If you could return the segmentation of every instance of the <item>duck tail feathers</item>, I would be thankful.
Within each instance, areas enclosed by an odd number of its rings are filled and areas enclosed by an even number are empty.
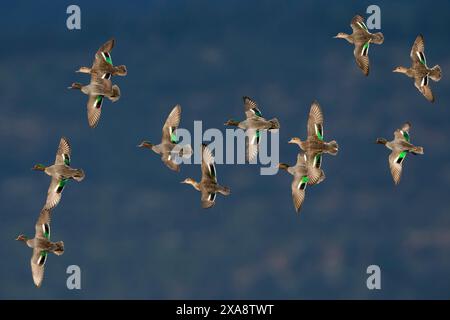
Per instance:
[[[332,141],[327,144],[328,148],[327,149],[328,153],[332,155],[336,155],[338,152],[339,147],[337,142],[333,140],[334,141]]]
[[[231,191],[231,189],[227,187],[221,186],[217,186],[219,187],[218,192],[225,196],[226,196],[230,195]]]
[[[126,76],[127,74],[127,69],[125,65],[118,65],[120,66],[116,66],[115,65],[113,74],[119,76]]]
[[[120,89],[118,85],[113,85],[112,88],[112,95],[108,98],[113,102],[115,102],[120,99],[121,93]]]
[[[54,252],[54,254],[58,255],[58,256],[63,254],[64,252],[64,242],[62,241],[58,241],[60,242],[56,242],[55,245],[56,247],[53,252]]]
[[[431,70],[429,76],[432,80],[437,82],[438,81],[441,79],[442,74],[441,69],[439,65],[435,65]]]
[[[376,44],[382,44],[384,41],[384,36],[381,32],[377,32],[372,35],[372,42]]]
[[[74,174],[73,178],[78,182],[82,181],[84,179],[85,175],[84,171],[81,169],[77,169]]]
[[[269,121],[271,125],[269,129],[269,130],[274,129],[280,129],[280,124],[277,118],[276,118],[269,120]]]

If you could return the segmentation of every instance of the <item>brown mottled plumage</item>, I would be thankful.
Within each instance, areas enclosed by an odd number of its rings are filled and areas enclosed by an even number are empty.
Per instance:
[[[434,102],[435,100],[433,93],[429,85],[429,78],[436,82],[440,80],[442,75],[440,66],[436,64],[433,68],[428,68],[424,51],[425,51],[424,44],[424,39],[422,35],[418,35],[413,45],[411,50],[410,55],[412,62],[411,67],[407,68],[402,66],[396,67],[393,72],[403,73],[409,77],[414,79],[415,86],[429,102]]]
[[[54,242],[50,241],[50,226],[51,210],[43,208],[41,211],[38,219],[35,225],[35,235],[33,239],[29,239],[23,234],[19,235],[16,240],[26,243],[28,247],[33,248],[33,253],[31,259],[31,265],[32,275],[34,283],[37,287],[41,286],[44,276],[44,271],[48,253],[53,253],[57,255],[62,255],[64,252],[64,244],[62,241]]]
[[[342,32],[337,34],[334,38],[342,38],[347,40],[347,41],[355,46],[354,53],[355,60],[358,66],[367,77],[369,73],[369,58],[368,54],[370,43],[381,44],[384,42],[384,35],[380,32],[373,34],[369,32],[364,20],[360,15],[356,15],[352,20],[350,25],[353,31],[351,35]]]
[[[83,169],[75,169],[70,167],[71,159],[71,148],[67,138],[63,137],[60,140],[59,146],[57,152],[55,161],[53,165],[47,167],[41,164],[37,164],[32,169],[38,171],[43,171],[48,175],[52,177],[50,185],[48,190],[46,203],[44,207],[46,209],[52,209],[59,203],[61,198],[63,189],[69,180],[73,179],[77,181],[82,181],[85,176]]]
[[[401,178],[403,161],[408,153],[417,154],[423,154],[424,152],[423,147],[417,146],[410,143],[410,138],[409,131],[412,125],[408,122],[406,122],[401,129],[397,129],[394,133],[394,140],[388,141],[383,138],[377,138],[376,143],[385,145],[388,149],[392,150],[389,156],[389,165],[392,177],[396,186],[399,184]]]
[[[227,196],[231,192],[230,188],[219,185],[217,181],[217,176],[215,167],[214,158],[209,148],[204,144],[202,144],[202,163],[201,167],[202,173],[202,178],[200,182],[196,182],[193,178],[188,178],[180,183],[191,184],[196,190],[201,192],[201,203],[203,208],[210,208],[215,205],[215,201],[217,193]]]
[[[306,154],[309,165],[317,169],[321,168],[322,156],[325,152],[334,156],[338,153],[339,147],[336,141],[324,142],[324,133],[323,126],[324,120],[322,111],[318,102],[314,101],[311,106],[308,119],[307,128],[307,139],[303,141],[299,137],[294,137],[288,142],[290,143],[297,144]],[[311,179],[314,181],[318,180],[322,175],[321,171],[317,170],[315,176]]]

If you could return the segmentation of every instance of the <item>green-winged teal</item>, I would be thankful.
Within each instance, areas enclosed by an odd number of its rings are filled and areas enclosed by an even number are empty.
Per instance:
[[[202,144],[202,163],[201,167],[202,173],[202,178],[200,182],[196,182],[193,178],[188,178],[180,183],[191,184],[196,190],[201,192],[201,203],[203,208],[210,208],[215,205],[216,196],[218,192],[219,193],[226,196],[230,194],[231,191],[230,188],[219,185],[217,181],[217,177],[215,165],[213,156],[209,148],[204,144]]]
[[[308,119],[307,128],[307,139],[303,141],[299,137],[294,137],[288,142],[290,143],[297,144],[306,154],[311,166],[320,169],[322,164],[322,153],[328,153],[335,156],[338,153],[339,147],[336,141],[325,142],[324,139],[324,126],[323,128],[324,118],[321,108],[318,102],[314,101],[311,106]]]
[[[295,209],[297,213],[299,212],[303,203],[305,197],[305,193],[307,185],[317,184],[324,180],[325,176],[322,170],[315,168],[309,164],[308,158],[305,153],[302,152],[298,154],[296,163],[293,167],[285,163],[280,163],[277,167],[286,171],[293,176],[293,180],[291,186],[293,202]]]
[[[174,161],[176,156],[185,157],[189,157],[192,152],[190,145],[178,146],[179,141],[176,132],[181,120],[181,105],[176,105],[172,110],[166,120],[162,130],[162,134],[161,143],[156,145],[151,143],[147,141],[142,141],[138,146],[138,147],[150,149],[160,156],[164,164],[170,169],[178,172],[180,170],[180,166]],[[173,154],[175,150],[178,154]]]
[[[356,15],[352,20],[350,25],[353,31],[351,35],[341,32],[336,35],[335,38],[341,38],[346,40],[355,46],[354,55],[356,62],[358,66],[367,77],[369,73],[369,57],[368,55],[370,43],[381,44],[384,42],[384,37],[382,33],[378,32],[373,34],[369,32],[364,20],[360,15]]]
[[[52,165],[47,167],[41,164],[38,164],[33,167],[33,170],[43,171],[48,175],[52,177],[48,192],[46,203],[44,209],[53,209],[60,201],[62,192],[69,180],[73,179],[79,182],[83,180],[85,176],[83,169],[75,169],[70,167],[71,161],[71,148],[68,140],[63,136],[60,141],[56,156],[55,163]]]
[[[114,39],[110,39],[97,50],[93,64],[91,68],[87,67],[81,67],[77,72],[87,73],[92,75],[95,74],[99,77],[103,77],[109,79],[114,75],[123,76],[127,75],[127,69],[125,65],[115,66],[113,65],[111,55],[111,51],[114,47],[115,41]]]
[[[399,129],[395,130],[394,135],[394,140],[388,141],[383,138],[377,138],[376,143],[385,145],[389,149],[392,151],[389,156],[389,165],[390,169],[395,185],[399,184],[401,178],[403,161],[408,153],[417,154],[424,154],[424,147],[416,146],[410,143],[410,137],[409,132],[411,125],[408,121]]]
[[[260,134],[260,130],[270,130],[279,129],[280,125],[278,119],[274,118],[270,120],[266,120],[266,119],[262,117],[262,114],[256,102],[250,98],[246,96],[243,97],[244,104],[244,108],[246,116],[246,120],[241,121],[229,120],[224,124],[230,126],[234,126],[246,130],[246,161],[249,162],[253,161],[256,157],[258,153]]]
[[[25,242],[28,247],[33,248],[33,253],[31,259],[31,267],[34,284],[38,287],[40,287],[43,281],[45,265],[48,253],[53,253],[57,255],[62,255],[64,252],[64,245],[63,241],[53,242],[50,239],[50,226],[51,210],[43,208],[41,211],[38,219],[35,225],[35,235],[33,239],[28,238],[22,234],[17,237],[16,240]]]
[[[412,47],[410,54],[412,64],[410,68],[408,68],[401,66],[395,68],[393,72],[403,73],[409,77],[414,79],[415,86],[429,102],[434,102],[435,99],[432,91],[429,85],[429,79],[438,82],[441,78],[441,69],[439,65],[436,65],[430,69],[428,68],[426,59],[424,51],[424,39],[422,35],[418,35]]]

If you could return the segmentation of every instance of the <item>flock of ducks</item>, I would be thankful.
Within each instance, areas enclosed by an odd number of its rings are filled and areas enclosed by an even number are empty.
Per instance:
[[[76,169],[71,167],[71,148],[67,138],[61,137],[54,164],[50,166],[45,166],[41,164],[36,164],[32,169],[38,171],[43,171],[52,178],[48,190],[45,204],[40,213],[35,226],[35,236],[31,239],[22,234],[18,236],[16,240],[24,242],[29,247],[33,249],[31,260],[31,267],[33,280],[36,286],[40,287],[43,280],[45,264],[48,253],[53,253],[61,256],[64,252],[64,241],[54,242],[50,241],[50,223],[52,211],[59,203],[64,189],[69,180],[75,180],[79,182],[83,180],[85,176],[83,169]]]
[[[50,241],[50,223],[52,211],[60,202],[63,190],[70,180],[82,181],[85,176],[83,169],[71,168],[71,149],[68,139],[61,137],[54,164],[50,166],[40,164],[34,165],[33,170],[42,171],[51,177],[46,200],[35,225],[35,236],[31,239],[21,234],[15,239],[23,242],[32,249],[31,266],[33,280],[36,286],[40,287],[43,281],[45,264],[49,252],[60,256],[64,251],[63,241],[54,242]],[[311,106],[307,123],[307,137],[303,140],[294,136],[288,143],[295,144],[300,148],[295,165],[291,166],[285,163],[279,163],[278,167],[292,175],[291,191],[295,211],[299,212],[304,201],[306,186],[319,184],[325,180],[325,174],[322,168],[322,156],[326,154],[337,155],[339,147],[336,141],[325,142],[324,137],[324,117],[319,103],[315,100]],[[87,112],[89,127],[94,128],[98,125],[105,96],[114,103],[121,97],[120,88],[111,81],[112,76],[126,76],[127,70],[125,65],[113,66],[111,55],[115,42],[112,38],[98,49],[91,67],[81,67],[77,72],[90,74],[90,84],[73,83],[69,88],[81,90],[84,94],[88,95]],[[145,140],[140,143],[138,147],[151,150],[160,156],[163,163],[170,169],[176,172],[180,172],[180,165],[175,161],[176,157],[190,157],[193,153],[191,145],[180,146],[176,132],[181,120],[181,105],[175,105],[163,125],[161,141],[158,145]],[[228,120],[225,125],[239,128],[246,131],[246,162],[253,162],[257,157],[261,132],[280,129],[280,122],[275,118],[268,120],[264,118],[257,103],[246,95],[243,99],[245,117],[243,121]],[[415,85],[428,101],[434,102],[435,98],[429,86],[429,79],[440,81],[442,71],[438,65],[428,69],[424,52],[424,38],[420,34],[415,41],[410,54],[412,63],[410,68],[399,66],[393,71],[403,73],[414,80]],[[217,194],[228,196],[232,190],[218,183],[214,157],[207,145],[202,144],[201,180],[198,182],[191,178],[187,178],[180,183],[188,184],[201,193],[201,204],[204,209],[214,207]],[[423,154],[423,147],[413,145],[410,140],[411,123],[407,122],[399,129],[395,130],[393,141],[388,141],[383,138],[377,138],[376,143],[385,145],[392,152],[389,156],[389,166],[395,185],[400,182],[403,162],[408,154]],[[371,43],[382,44],[384,40],[383,34],[379,32],[374,34],[370,33],[362,17],[358,15],[351,20],[352,34],[339,33],[334,37],[345,39],[355,46],[354,55],[357,65],[367,77],[369,73],[369,47]]]

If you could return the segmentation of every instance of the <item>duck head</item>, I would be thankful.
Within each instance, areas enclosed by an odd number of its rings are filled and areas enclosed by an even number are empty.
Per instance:
[[[46,168],[47,167],[41,164],[37,164],[33,166],[32,170],[37,171],[45,171]]]
[[[152,149],[152,148],[154,145],[147,141],[142,141],[137,147],[141,148],[145,148]]]
[[[344,39],[348,37],[349,35],[345,33],[341,32],[340,32],[335,36],[333,37],[336,38],[344,38]]]
[[[199,185],[200,184],[193,179],[191,178],[187,178],[184,180],[180,182],[183,184],[189,184],[193,186],[196,190],[200,191]]]
[[[72,83],[70,87],[67,88],[70,89],[82,90],[83,86],[81,83]]]
[[[397,66],[399,67],[394,68],[393,72],[400,73],[406,73],[408,72],[408,68],[401,66]]]
[[[25,235],[21,234],[14,240],[19,241],[26,242],[28,239]]]
[[[297,137],[295,137],[291,138],[288,142],[290,144],[296,144],[300,146],[301,144],[301,139]]]
[[[385,138],[377,138],[376,141],[377,144],[381,144],[386,145],[387,141]]]
[[[290,166],[288,164],[284,163],[279,163],[278,166],[279,169],[287,170]]]
[[[224,125],[230,126],[234,126],[238,127],[239,125],[239,121],[236,121],[232,119],[228,120],[227,123],[226,121]]]
[[[85,73],[90,74],[91,72],[91,68],[85,67],[81,67],[75,72]]]
[[[335,36],[334,37],[334,38],[338,38],[347,40],[349,43],[353,43],[353,39],[351,35],[341,32],[340,32]]]

